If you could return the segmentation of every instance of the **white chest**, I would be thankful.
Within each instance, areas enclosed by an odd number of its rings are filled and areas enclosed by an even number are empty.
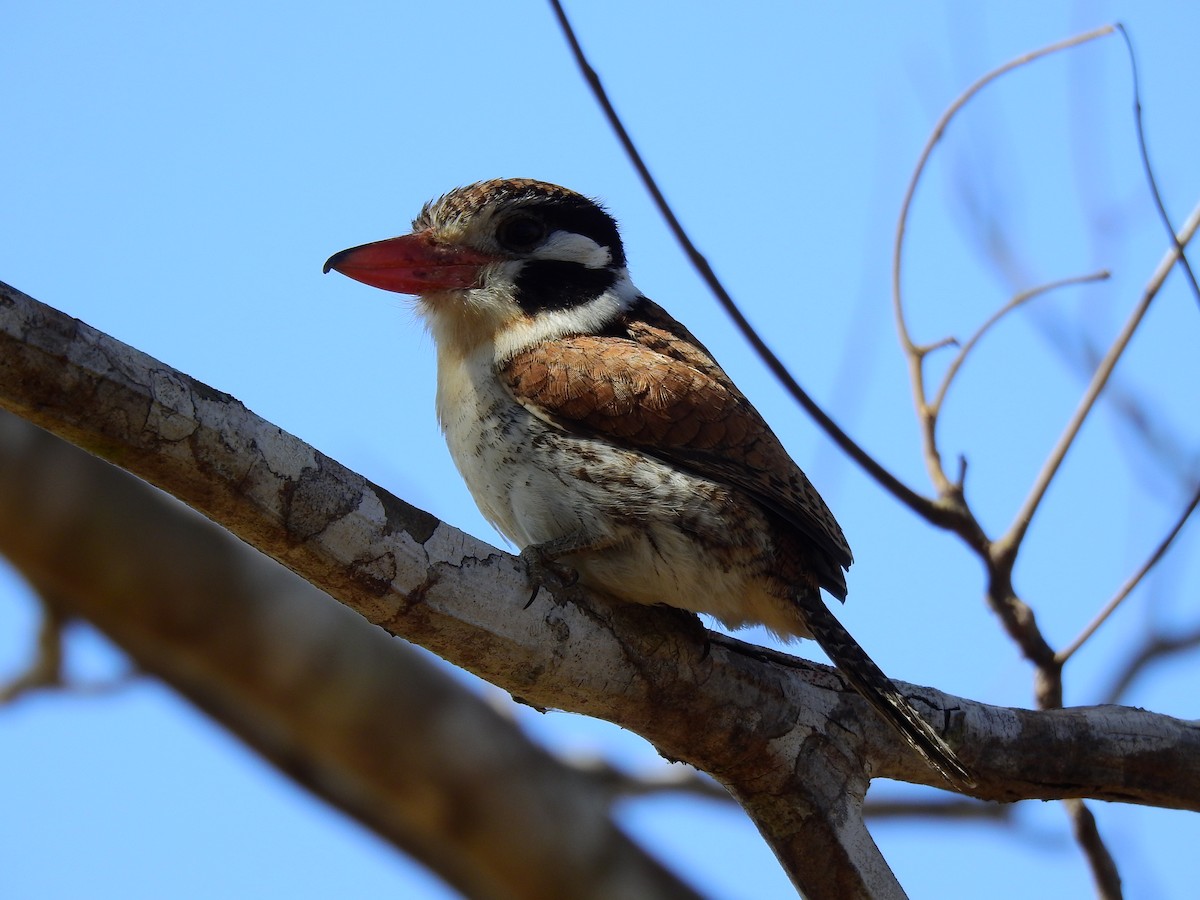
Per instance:
[[[636,450],[560,431],[521,406],[496,378],[490,352],[464,358],[439,352],[437,410],[450,452],[475,501],[486,518],[519,548],[570,536],[605,548],[597,552],[569,556],[564,560],[577,569],[584,582],[636,603],[664,603],[714,614],[734,628],[748,618],[769,623],[782,633],[796,633],[792,613],[775,610],[776,602],[755,579],[756,562],[770,549],[762,514],[742,507],[735,494],[717,483],[687,473]],[[714,557],[714,547],[737,550],[722,560]],[[747,616],[744,604],[762,607]]]
[[[573,524],[562,496],[568,485],[558,469],[563,461],[555,458],[554,445],[562,442],[547,425],[516,402],[495,376],[490,353],[481,352],[464,358],[439,354],[437,402],[438,417],[453,459],[481,512],[496,528],[519,547],[552,539],[569,530]]]

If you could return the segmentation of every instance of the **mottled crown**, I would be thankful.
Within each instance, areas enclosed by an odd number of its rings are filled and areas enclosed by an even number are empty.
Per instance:
[[[562,186],[532,179],[510,178],[483,181],[453,189],[435,200],[426,203],[413,223],[413,230],[444,229],[463,224],[476,216],[537,207],[555,228],[587,236],[610,250],[614,267],[625,266],[625,256],[616,221],[600,203]]]

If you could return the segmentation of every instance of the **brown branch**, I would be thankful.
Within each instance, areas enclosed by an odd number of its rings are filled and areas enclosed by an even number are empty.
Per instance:
[[[1103,375],[1100,381],[1093,380],[1096,392],[1060,442],[1033,487],[1029,500],[1004,538],[984,548],[984,556],[989,575],[988,600],[1011,637],[1036,667],[1035,692],[1041,709],[1062,705],[1062,665],[1114,609],[1153,565],[1153,561],[1118,594],[1073,645],[1065,651],[1054,653],[1041,633],[1031,609],[1015,595],[1012,584],[1012,573],[1019,547],[1032,516],[1096,396],[1103,387]],[[936,441],[936,417],[941,409],[949,382],[957,372],[953,363],[931,407],[925,404],[923,360],[927,350],[914,345],[904,320],[900,276],[900,251],[910,198],[925,161],[924,155],[910,188],[898,228],[893,289],[898,326],[908,359],[917,410],[922,426],[923,448],[927,466],[942,497],[946,491],[962,493],[962,477],[951,483],[944,473]],[[1076,837],[1091,865],[1104,895],[1119,896],[1119,876],[1090,814],[1080,803],[1070,810]],[[1140,99],[1135,66],[1134,73],[1137,123],[1146,173],[1180,259],[1187,266],[1182,250],[1187,241],[1177,236],[1165,215],[1146,151],[1142,129]],[[1011,273],[1012,255],[1000,255],[993,240],[989,245]],[[928,152],[937,141],[952,112],[943,119],[927,147]],[[957,364],[970,349],[969,345],[960,354]],[[1095,370],[1098,374],[1104,366],[1103,362]],[[1082,39],[1100,36],[1095,32]],[[1111,358],[1114,365],[1119,352]]]
[[[651,797],[666,794],[677,794],[728,804],[736,802],[727,790],[709,776],[690,766],[678,764],[657,767],[647,773],[630,773],[602,757],[588,756],[563,760],[569,765],[597,781],[614,800]],[[891,800],[868,797],[863,806],[863,815],[869,821],[904,819],[925,819],[1009,823],[1016,807],[1012,804],[984,802],[970,798],[897,799]]]
[[[0,683],[0,705],[8,704],[35,690],[63,687],[63,631],[69,620],[59,603],[48,602],[45,591],[37,591],[41,616],[33,657],[25,669],[6,683]]]
[[[939,118],[919,157],[905,193],[895,233],[892,266],[892,287],[893,309],[899,338],[908,363],[914,402],[919,419],[926,423],[928,406],[924,379],[923,362],[929,348],[919,346],[912,340],[905,318],[902,285],[903,253],[909,215],[916,191],[934,149],[940,141],[953,118],[976,94],[993,81],[1011,71],[1049,54],[1073,47],[1112,33],[1114,26],[1107,26],[1030,52],[1008,62],[981,77],[957,98]],[[959,530],[969,524],[971,533],[980,531],[960,496],[961,486],[956,486],[946,475],[928,427],[923,432],[927,468],[939,497],[950,504],[955,512]]]
[[[1067,799],[1063,804],[1071,821],[1073,833],[1077,842],[1083,850],[1092,872],[1098,895],[1102,900],[1120,900],[1123,896],[1120,876],[1113,859],[1100,835],[1094,816],[1081,799]]]
[[[951,121],[966,104],[987,85],[1009,72],[1047,55],[1064,50],[1113,33],[1114,26],[1109,25],[1047,46],[1020,56],[988,72],[969,87],[953,101],[938,120],[920,155],[903,198],[894,240],[892,278],[893,304],[897,327],[903,347],[910,353],[918,348],[910,336],[903,310],[902,275],[903,249],[909,215],[916,191],[933,151],[941,140]]]
[[[1180,248],[1190,241],[1200,226],[1200,203],[1192,211],[1176,239],[1176,244],[1168,250],[1156,269],[1128,320],[1099,364],[1077,408],[1048,457],[1008,531],[994,546],[994,559],[1013,563],[1021,543],[1044,496],[1078,433],[1102,392],[1117,364],[1153,301],[1179,257]]]
[[[733,804],[733,798],[723,786],[704,773],[690,766],[677,763],[657,767],[651,771],[632,773],[622,769],[606,758],[595,756],[571,756],[562,761],[595,781],[614,800],[649,797],[665,794],[681,794],[697,798]]]
[[[120,465],[183,500],[386,630],[421,645],[538,707],[566,709],[604,718],[646,737],[668,758],[688,761],[714,776],[734,793],[802,891],[813,897],[902,897],[902,892],[861,820],[869,764],[858,752],[861,727],[892,731],[865,707],[854,690],[819,666],[803,669],[822,686],[811,686],[789,667],[794,686],[781,698],[779,677],[742,649],[728,649],[678,610],[636,607],[581,593],[581,604],[559,604],[544,590],[531,607],[525,569],[519,559],[474,539],[396,498],[250,412],[233,398],[0,284],[0,405]],[[905,762],[918,781],[941,781],[918,757]],[[841,726],[827,734],[829,715],[836,715]]]
[[[952,798],[924,800],[876,800],[868,799],[864,806],[864,813],[869,820],[920,819],[992,822],[1006,824],[1011,823],[1016,806],[1011,804],[981,802],[973,799]]]
[[[618,139],[679,245],[704,282],[766,366],[793,398],[843,451],[886,490],[915,512],[933,523],[945,525],[946,514],[935,502],[917,493],[902,482],[851,438],[800,385],[785,365],[755,330],[693,242],[664,196],[611,102],[597,74],[588,61],[559,0],[549,0],[579,69]]]
[[[1104,702],[1110,704],[1119,702],[1136,678],[1152,664],[1173,656],[1200,648],[1200,626],[1190,631],[1174,635],[1151,635],[1129,659],[1119,672],[1110,688],[1104,694]]]
[[[1157,477],[1163,468],[1169,468],[1186,489],[1193,481],[1189,458],[1178,435],[1171,434],[1160,424],[1149,421],[1144,412],[1146,403],[1114,378],[1105,390],[1103,399],[1128,426],[1139,441],[1162,465],[1155,467],[1134,467],[1134,475],[1144,475],[1151,471]],[[1021,258],[1008,236],[998,223],[986,217],[978,205],[968,202],[967,209],[972,227],[968,231],[980,256],[1013,291],[1029,281],[1032,267]],[[1064,323],[1059,316],[1044,316],[1031,320],[1039,335],[1052,346],[1074,374],[1090,379],[1104,351],[1076,327],[1076,322]],[[1105,233],[1110,241],[1116,239],[1109,229]],[[1077,173],[1082,169],[1076,165],[1073,170]],[[970,194],[968,185],[963,188]]]
[[[293,779],[423,862],[469,897],[526,897],[533,898],[645,896],[694,900],[698,896],[630,841],[610,819],[608,795],[528,740],[512,722],[411,649],[330,600],[328,596],[188,509],[128,474],[6,413],[0,413],[0,549],[23,571],[53,584],[59,607],[91,622],[150,673],[166,681]]]
[[[961,347],[948,367],[932,402],[927,407],[926,416],[935,420],[940,413],[948,390],[961,367],[970,353],[988,331],[1010,313],[1037,297],[1065,287],[1105,280],[1111,276],[1105,269],[1091,274],[1066,278],[1051,282],[1020,292],[989,317]],[[955,483],[961,488],[961,479],[957,479]],[[930,430],[936,431],[936,420]]]

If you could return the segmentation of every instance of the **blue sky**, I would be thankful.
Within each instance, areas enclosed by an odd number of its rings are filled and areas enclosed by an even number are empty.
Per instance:
[[[319,271],[332,251],[402,232],[423,201],[459,184],[495,176],[536,176],[603,198],[622,223],[634,280],[703,338],[769,419],[836,511],[856,552],[844,621],[890,674],[992,703],[1029,706],[1032,674],[983,605],[978,564],[952,539],[914,521],[837,453],[764,373],[680,255],[578,77],[548,7],[540,3],[104,4],[53,1],[0,8],[0,117],[7,133],[0,147],[0,279],[205,381],[406,499],[475,534],[498,543],[459,482],[434,424],[432,346],[404,300]],[[743,9],[623,2],[567,5],[593,63],[694,240],[799,379],[849,430],[911,485],[927,487],[888,298],[891,235],[908,176],[936,116],[974,78],[1017,54],[1113,20],[1128,24],[1140,56],[1147,133],[1166,202],[1178,225],[1200,197],[1200,93],[1194,89],[1200,8],[1190,3],[763,4]],[[921,187],[910,225],[905,283],[917,339],[964,336],[1018,288],[1107,267],[1115,274],[1106,285],[1059,292],[996,330],[964,369],[945,411],[946,456],[969,456],[968,495],[993,533],[1006,527],[1082,386],[1047,334],[1057,327],[1105,345],[1167,247],[1136,157],[1125,49],[1113,37],[1018,71],[987,90],[953,125]],[[0,844],[0,892],[12,897],[447,896],[434,880],[285,781],[166,690],[149,682],[103,698],[40,696],[0,712],[0,785],[6,833]],[[1168,468],[1104,413],[1088,426],[1030,533],[1017,582],[1055,646],[1067,643],[1156,542],[1180,507]],[[1056,804],[1026,804],[1015,813],[1019,827],[903,822],[876,827],[877,840],[912,896],[997,896],[1082,896],[1091,882]],[[787,883],[754,831],[735,810],[671,798],[625,809],[622,821],[650,847],[720,898],[789,896]],[[1195,401],[1200,314],[1175,274],[1119,371],[1188,458],[1198,444]],[[1195,815],[1095,804],[1131,897],[1188,897],[1200,828]],[[1097,702],[1130,640],[1148,628],[1196,621],[1195,534],[1067,670],[1067,702]],[[517,712],[533,734],[561,752],[606,754],[633,768],[658,764],[639,738],[579,716]],[[1137,683],[1127,702],[1195,719],[1195,663],[1165,664]],[[14,672],[31,646],[32,605],[15,579],[0,586],[0,673]],[[77,668],[94,676],[121,666],[101,639],[83,632],[72,639]],[[1005,236],[1013,261],[1002,276],[981,249],[988,234]],[[880,785],[879,795],[916,795],[902,786]]]

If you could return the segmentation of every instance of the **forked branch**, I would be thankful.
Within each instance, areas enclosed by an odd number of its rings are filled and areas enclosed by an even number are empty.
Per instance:
[[[908,220],[917,189],[934,150],[941,140],[954,117],[986,86],[1007,73],[1045,56],[1113,33],[1114,26],[1105,27],[1052,44],[1018,57],[984,75],[953,101],[938,120],[919,157],[902,202],[894,239],[892,266],[892,290],[893,310],[901,346],[907,360],[915,408],[922,425],[922,438],[927,469],[938,495],[955,513],[955,529],[979,552],[986,552],[986,542],[978,539],[980,527],[961,499],[962,486],[947,476],[937,447],[924,376],[924,361],[930,349],[913,342],[907,323],[904,308],[902,271]]]
[[[946,395],[954,379],[971,352],[991,329],[1010,313],[1036,298],[1061,288],[1104,280],[1110,277],[1110,273],[1105,270],[1089,274],[1066,278],[1044,284],[1019,293],[989,317],[961,347],[944,374],[933,401],[927,407],[924,417],[936,420],[942,409]],[[932,449],[936,452],[936,443]]]
[[[1098,365],[1084,394],[1059,439],[1051,451],[1007,533],[995,543],[994,550],[997,560],[1013,560],[1039,506],[1073,442],[1096,403],[1124,352],[1170,272],[1179,260],[1182,249],[1191,241],[1200,225],[1200,204],[1196,205],[1176,237],[1175,244],[1164,255],[1125,324]]]

